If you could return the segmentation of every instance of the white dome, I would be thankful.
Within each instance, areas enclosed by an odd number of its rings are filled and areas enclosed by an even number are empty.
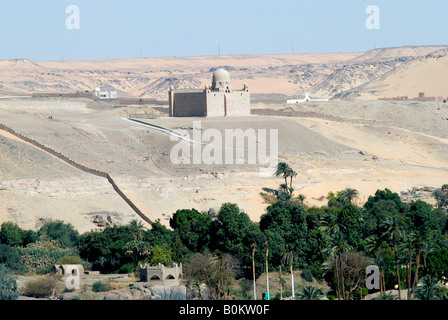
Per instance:
[[[220,82],[224,83],[226,82],[230,82],[230,76],[229,72],[224,69],[220,68],[221,69],[217,69],[213,74],[213,82]]]

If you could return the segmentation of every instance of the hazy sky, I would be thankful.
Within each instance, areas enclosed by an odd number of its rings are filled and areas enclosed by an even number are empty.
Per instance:
[[[217,55],[219,46],[221,54],[264,54],[287,53],[348,52],[366,51],[374,48],[410,45],[448,45],[448,0],[248,0],[68,0],[0,0],[0,59],[26,58],[32,60],[76,60],[83,59],[96,60],[141,57]],[[368,5],[376,5],[379,10],[379,29],[367,29],[366,20],[371,15],[366,13]],[[74,16],[66,13],[66,8],[71,5],[79,7],[79,29],[67,29],[66,19]]]

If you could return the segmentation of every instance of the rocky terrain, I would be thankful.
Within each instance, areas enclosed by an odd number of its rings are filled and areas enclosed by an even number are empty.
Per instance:
[[[216,130],[224,138],[226,129],[278,130],[278,159],[287,162],[299,173],[294,182],[295,192],[306,195],[305,205],[324,205],[327,193],[350,187],[359,190],[359,205],[378,189],[388,188],[410,201],[418,196],[414,188],[425,191],[448,182],[448,105],[442,101],[378,101],[379,87],[386,96],[398,96],[408,91],[411,98],[427,88],[427,96],[448,92],[446,81],[440,79],[440,69],[448,62],[445,47],[399,47],[373,50],[363,53],[273,55],[259,56],[221,56],[84,61],[36,62],[21,60],[0,61],[0,123],[55,152],[50,153],[4,130],[0,130],[0,222],[11,221],[18,223],[22,228],[37,229],[44,221],[59,220],[70,223],[81,232],[103,228],[109,224],[125,224],[139,217],[105,176],[97,176],[61,160],[54,154],[59,154],[86,168],[107,173],[126,197],[151,221],[159,220],[167,225],[171,214],[181,208],[195,208],[203,212],[215,211],[225,202],[237,203],[256,222],[265,211],[267,204],[260,194],[265,188],[276,190],[281,182],[259,164],[216,163],[212,164],[173,163],[170,152],[177,143],[167,131],[158,130],[150,125],[172,130],[185,129],[194,141],[194,121],[201,121],[200,133],[208,129]],[[166,91],[169,86],[185,89],[201,87],[211,82],[211,72],[220,66],[230,70],[234,87],[248,83],[252,93],[250,117],[217,119],[209,118],[167,118]],[[122,97],[151,97],[160,100],[158,105],[99,101],[86,98],[30,98],[32,92],[70,92],[90,90],[100,85],[112,85]],[[308,89],[313,95],[333,97],[343,94],[349,100],[333,99],[325,102],[290,105],[285,103],[287,97],[302,93]],[[124,119],[133,115],[144,123],[132,122]],[[421,85],[415,86],[412,79],[420,79]],[[375,95],[369,95],[375,82]],[[425,192],[424,197],[429,202],[433,201]],[[264,140],[257,136],[257,145]],[[387,80],[397,78],[402,80],[397,82]],[[244,157],[250,148],[244,147]],[[25,95],[12,97],[8,94]]]
[[[222,67],[230,71],[235,89],[247,83],[253,94],[279,94],[292,97],[301,96],[308,91],[315,97],[365,100],[407,95],[414,98],[421,90],[428,96],[448,96],[446,84],[440,78],[446,71],[447,49],[442,46],[420,46],[375,49],[364,53],[252,55],[188,57],[148,58],[96,61],[32,61],[20,59],[0,61],[0,96],[17,95],[28,95],[34,93],[67,93],[93,91],[96,87],[109,86],[117,90],[119,97],[141,97],[167,100],[167,90],[171,85],[176,89],[195,89],[202,88],[211,82],[211,74],[217,67]],[[416,73],[414,68],[420,68]]]

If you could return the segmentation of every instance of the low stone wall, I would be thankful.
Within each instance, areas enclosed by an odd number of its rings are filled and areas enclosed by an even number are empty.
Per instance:
[[[64,155],[40,143],[35,140],[18,133],[14,130],[5,125],[0,123],[0,129],[9,133],[15,136],[24,141],[29,143],[38,148],[56,157],[70,165],[80,170],[93,175],[101,177],[106,178],[112,186],[115,191],[142,219],[152,225],[154,223],[145,215],[144,215],[140,209],[123,193],[109,174],[105,172],[99,171],[95,169],[90,168],[78,163]]]

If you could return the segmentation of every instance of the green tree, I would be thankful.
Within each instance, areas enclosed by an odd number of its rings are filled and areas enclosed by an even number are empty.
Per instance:
[[[186,247],[193,252],[200,252],[207,248],[211,236],[210,229],[212,222],[212,218],[207,214],[201,213],[195,209],[182,209],[175,212],[170,220],[170,225]]]
[[[353,200],[359,196],[359,192],[355,189],[351,188],[346,188],[340,192],[339,197],[340,198],[342,202],[347,202],[351,204]]]
[[[27,270],[21,260],[21,248],[13,247],[9,245],[4,244],[0,244],[0,264],[1,264],[19,274],[25,274]]]
[[[304,208],[296,203],[288,201],[279,201],[267,207],[267,213],[261,216],[259,225],[261,231],[265,234],[269,241],[270,247],[270,252],[272,253],[271,264],[276,265],[281,264],[282,256],[282,250],[285,246],[288,243],[294,246],[294,251],[298,266],[304,265],[308,249],[309,249],[307,244],[308,230],[306,215]]]
[[[58,241],[62,247],[66,248],[70,247],[74,247],[78,246],[80,238],[78,231],[74,229],[74,227],[70,224],[66,224],[61,221],[54,221],[45,223],[39,230],[38,233],[38,238],[43,238],[47,237],[54,240]]]
[[[142,240],[145,229],[146,229],[143,223],[142,222],[135,219],[129,223],[129,228],[133,234],[135,240]]]
[[[398,286],[399,301],[400,299],[401,301],[401,282],[399,270],[398,256],[397,247],[397,235],[400,231],[401,229],[401,225],[399,220],[395,215],[394,217],[390,217],[386,218],[384,222],[380,227],[384,230],[385,234],[391,237],[393,242],[393,247],[395,259],[395,264]]]
[[[95,231],[89,232],[83,235],[83,241],[79,247],[79,251],[81,258],[88,261],[93,264],[92,267],[95,270],[110,271],[118,270],[123,265],[134,260],[131,256],[126,254],[124,247],[127,243],[134,241],[134,235],[129,227],[130,226],[108,226],[102,231]]]
[[[174,262],[172,258],[172,250],[168,248],[161,247],[157,245],[153,248],[152,253],[152,255],[150,263],[154,266],[158,265],[158,263],[160,263],[164,265],[169,266]]]
[[[337,289],[338,299],[346,299],[345,291],[344,266],[342,263],[342,254],[348,251],[353,249],[347,242],[343,234],[338,232],[333,234],[329,237],[329,244],[328,251],[333,257],[333,265],[335,273]]]
[[[10,222],[3,222],[0,228],[0,243],[16,247],[19,246],[25,246],[29,243],[35,242],[37,239],[37,233],[31,230],[24,230],[19,227],[16,223]]]
[[[216,220],[212,223],[210,231],[212,235],[209,248],[214,251],[218,251],[229,254],[239,259],[243,271],[246,276],[250,277],[252,273],[252,244],[256,243],[258,248],[263,247],[267,237],[261,232],[259,226],[250,220],[249,216],[245,212],[240,210],[236,204],[226,203],[222,205]],[[257,278],[263,272],[264,256],[260,249],[255,252],[255,261]]]
[[[5,266],[4,264],[0,264],[0,300],[17,300],[20,295],[20,293],[18,289],[16,278],[10,269]]]

